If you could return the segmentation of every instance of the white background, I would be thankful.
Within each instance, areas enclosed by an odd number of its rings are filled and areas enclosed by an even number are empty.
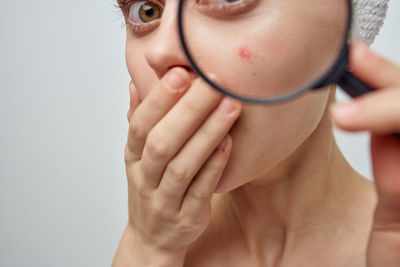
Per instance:
[[[0,10],[0,250],[0,267],[28,266],[52,267],[57,266],[109,266],[119,242],[122,231],[127,219],[127,194],[123,152],[128,126],[126,118],[129,102],[128,86],[129,76],[126,70],[124,55],[125,32],[122,18],[112,1],[78,0],[59,1],[41,0],[32,1],[21,0],[16,1],[3,1]],[[400,64],[400,57],[398,33],[400,1],[392,1],[386,23],[373,48]],[[367,134],[346,135],[338,132],[338,142],[343,148],[346,156],[358,171],[371,178]]]

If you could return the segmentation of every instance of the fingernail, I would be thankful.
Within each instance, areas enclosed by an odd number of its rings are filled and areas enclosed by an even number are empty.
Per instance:
[[[189,78],[185,75],[176,70],[171,70],[167,75],[165,78],[165,81],[168,86],[172,89],[177,91],[185,89],[189,81]]]
[[[364,43],[360,43],[359,46],[360,53],[360,57],[368,57],[369,60],[377,58],[379,58],[377,54],[375,53],[374,52],[368,45]]]
[[[218,107],[219,110],[223,113],[228,114],[235,110],[235,107],[232,102],[230,98],[228,97],[224,97],[221,101]]]
[[[357,114],[358,110],[358,106],[356,102],[354,101],[350,101],[352,102],[344,103],[337,103],[333,105],[332,110],[334,117],[335,117],[340,120],[345,119],[347,119],[353,117]]]

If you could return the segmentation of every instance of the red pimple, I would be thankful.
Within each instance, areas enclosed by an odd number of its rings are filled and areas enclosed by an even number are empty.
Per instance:
[[[239,57],[241,57],[243,59],[248,61],[249,60],[252,58],[252,54],[250,50],[247,46],[240,46],[238,50]]]

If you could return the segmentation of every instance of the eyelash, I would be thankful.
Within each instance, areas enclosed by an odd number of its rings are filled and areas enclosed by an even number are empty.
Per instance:
[[[198,9],[202,12],[208,13],[209,15],[219,17],[227,17],[240,14],[245,12],[251,9],[256,3],[257,5],[258,0],[240,0],[236,2],[226,3],[219,3],[219,0],[196,0],[196,3],[200,5],[199,6]],[[214,1],[217,1],[217,4],[214,4]]]
[[[226,3],[220,3],[219,0],[194,0],[197,5],[200,12],[208,13],[213,16],[222,16],[236,15],[247,11],[253,7],[259,0],[239,0],[238,2]],[[150,22],[136,23],[131,20],[130,15],[130,10],[133,4],[137,2],[144,1],[151,2],[159,6],[163,5],[157,1],[141,0],[119,0],[119,5],[128,23],[126,23],[128,30],[135,34],[142,34],[155,28],[159,22],[159,19]],[[161,6],[161,12],[163,11]]]

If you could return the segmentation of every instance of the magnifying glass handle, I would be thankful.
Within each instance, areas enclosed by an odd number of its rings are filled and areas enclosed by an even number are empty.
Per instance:
[[[360,80],[351,73],[349,71],[345,71],[342,76],[338,84],[344,91],[352,97],[357,97],[370,92],[375,91],[371,87],[367,85],[362,81]]]
[[[344,91],[352,97],[357,97],[370,92],[375,91],[371,87],[367,85],[362,81],[360,80],[351,73],[349,71],[345,71],[342,76],[338,84]],[[398,139],[400,142],[400,132],[395,132],[394,134]]]

